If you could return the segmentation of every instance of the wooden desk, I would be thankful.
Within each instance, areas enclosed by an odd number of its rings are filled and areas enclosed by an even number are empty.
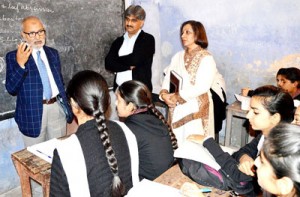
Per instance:
[[[229,147],[233,145],[232,144],[231,141],[233,136],[232,134],[233,132],[232,131],[233,127],[232,126],[235,120],[237,123],[238,119],[246,120],[246,116],[248,112],[248,110],[242,110],[241,107],[241,102],[237,101],[234,102],[226,107],[226,120],[225,139],[225,146]],[[240,142],[239,146],[241,147],[245,145],[247,143],[248,139],[248,135],[246,129],[243,129],[241,120],[238,121],[241,121],[237,124],[240,124],[239,128],[240,138]]]
[[[196,183],[182,173],[180,168],[178,164],[176,164],[153,181],[155,182],[170,186],[175,188],[180,189],[185,182]],[[230,193],[231,192],[228,192],[213,188],[211,188],[213,192],[205,194],[204,195],[212,197],[226,197],[231,196]],[[197,184],[199,188],[208,187]]]
[[[16,152],[11,155],[12,160],[14,164],[18,174],[20,178],[22,192],[22,196],[25,197],[31,197],[32,195],[30,182],[30,178],[36,181],[42,185],[43,191],[43,195],[44,197],[48,197],[49,196],[50,186],[50,180],[51,164],[47,162],[39,157],[33,154],[25,149],[24,148],[23,150]]]
[[[32,195],[31,191],[30,178],[36,181],[42,185],[43,191],[43,197],[49,197],[50,182],[51,164],[30,152],[25,149],[12,154],[11,157],[20,178],[22,193],[22,197],[31,197]],[[184,175],[177,164],[172,167],[157,178],[153,181],[166,185],[171,186],[175,188],[180,189],[182,185],[186,182],[195,183],[191,179]],[[231,193],[220,190],[211,187],[212,192],[204,195],[212,197],[229,197]],[[204,186],[197,184],[199,188],[203,188]]]

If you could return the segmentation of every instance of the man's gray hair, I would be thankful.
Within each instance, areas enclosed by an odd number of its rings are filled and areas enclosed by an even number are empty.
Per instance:
[[[24,28],[23,25],[29,20],[36,20],[40,22],[45,29],[45,26],[41,20],[41,19],[36,16],[28,16],[24,18],[23,19],[21,23],[21,30],[22,32]]]
[[[125,18],[131,15],[132,15],[139,19],[140,20],[145,20],[146,16],[145,10],[139,5],[130,5],[125,11],[124,16],[125,14]]]

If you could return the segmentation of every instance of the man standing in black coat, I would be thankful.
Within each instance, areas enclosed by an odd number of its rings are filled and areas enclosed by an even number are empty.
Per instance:
[[[152,81],[151,83],[152,73],[151,68],[152,66],[153,56],[155,52],[155,41],[153,36],[140,29],[143,27],[146,14],[144,10],[141,6],[137,5],[131,5],[125,10],[124,17],[125,23],[125,27],[126,33],[122,36],[117,38],[112,44],[110,50],[105,59],[105,68],[110,71],[115,73],[114,86],[114,90],[120,85],[124,82],[130,80],[137,80],[143,82],[149,89],[152,93]]]

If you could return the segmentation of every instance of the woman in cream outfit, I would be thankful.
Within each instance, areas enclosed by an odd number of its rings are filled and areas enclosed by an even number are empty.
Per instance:
[[[211,97],[210,88],[213,88],[218,95],[223,99],[221,86],[224,90],[224,80],[218,71],[213,57],[206,49],[208,45],[208,41],[206,35],[204,26],[200,22],[194,21],[185,21],[181,27],[181,39],[184,50],[179,52],[173,56],[171,63],[165,70],[165,76],[160,93],[160,99],[164,101],[169,107],[169,121],[170,121],[174,132],[177,138],[179,147],[188,135],[193,134],[202,134],[212,136],[215,134],[214,127],[213,102]],[[175,71],[182,79],[182,84],[177,93],[169,93],[170,79],[170,71]]]

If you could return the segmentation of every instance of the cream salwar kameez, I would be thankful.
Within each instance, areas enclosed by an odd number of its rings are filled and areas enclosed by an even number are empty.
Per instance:
[[[169,116],[172,128],[177,138],[179,147],[189,134],[198,134],[214,136],[214,132],[213,105],[211,97],[210,90],[218,73],[214,59],[206,50],[199,48],[191,53],[191,57],[185,56],[185,51],[181,51],[174,55],[169,66],[165,70],[165,77],[163,81],[162,88],[163,89],[169,90],[170,78],[170,73],[172,69],[181,76],[183,80],[182,83],[182,87],[179,91],[179,95],[183,98],[184,102],[179,103],[175,108],[170,108],[170,116]]]

